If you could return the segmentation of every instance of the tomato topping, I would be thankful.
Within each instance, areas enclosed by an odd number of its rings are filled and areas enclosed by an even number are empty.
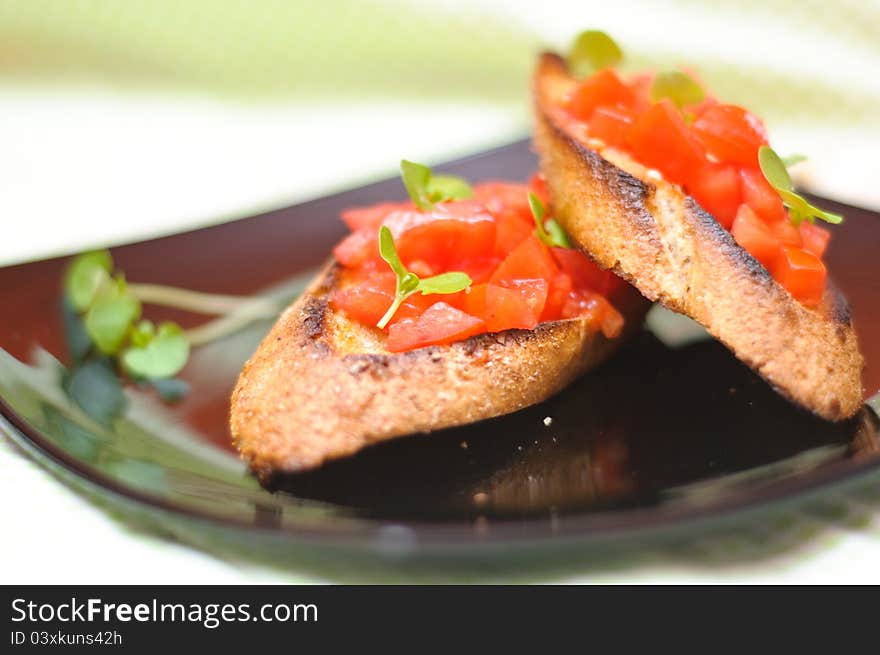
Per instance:
[[[760,170],[755,168],[744,168],[740,170],[741,186],[743,201],[753,209],[755,213],[768,221],[787,219],[787,213],[780,196],[769,184]]]
[[[817,307],[821,301],[825,286],[826,269],[820,258],[805,249],[783,245],[773,265],[773,277],[798,300],[808,307]]]
[[[475,186],[473,199],[438,203],[430,211],[422,211],[407,203],[389,203],[345,211],[344,219],[354,230],[333,251],[344,270],[340,288],[331,295],[331,305],[369,328],[375,328],[395,302],[397,276],[378,254],[378,227],[387,225],[404,268],[421,279],[452,271],[464,273],[472,280],[469,289],[446,294],[411,294],[399,305],[387,323],[387,349],[394,352],[457,341],[482,332],[533,328],[541,322],[573,318],[585,319],[592,329],[608,334],[619,333],[623,319],[603,295],[611,294],[623,283],[610,272],[602,271],[581,252],[565,248],[549,248],[538,239],[526,194],[531,190],[546,199],[548,194],[542,177],[534,176],[528,185],[496,182]]]
[[[757,116],[740,106],[721,103],[709,94],[700,102],[679,108],[668,97],[655,102],[651,95],[655,76],[651,73],[637,74],[624,83],[612,70],[603,70],[577,83],[562,109],[582,123],[574,132],[592,147],[587,137],[599,140],[608,146],[628,152],[643,166],[660,172],[666,180],[679,185],[724,227],[732,232],[734,239],[768,269],[775,278],[806,304],[816,303],[822,289],[811,288],[809,293],[792,281],[804,279],[805,273],[791,263],[794,256],[798,262],[806,261],[805,256],[791,255],[786,266],[776,264],[783,247],[804,252],[821,260],[829,240],[828,231],[807,222],[795,227],[779,193],[769,183],[760,169],[758,150],[769,142],[766,127]],[[572,279],[573,290],[562,306],[562,314],[573,316],[577,309],[595,306],[589,297],[577,294],[580,285],[607,294],[622,282],[610,273],[603,287],[600,271],[571,251],[561,249],[552,254],[561,270]],[[548,315],[554,312],[559,300],[552,283],[554,278],[548,276],[551,286]]]
[[[557,274],[558,269],[547,247],[535,236],[531,235],[512,251],[496,270],[489,281],[496,284],[505,281],[511,281],[523,279],[537,279],[550,280]]]
[[[803,242],[803,248],[808,251],[821,258],[826,250],[831,236],[829,231],[805,220],[800,226],[800,232]]]
[[[638,161],[647,166],[659,170],[672,182],[682,184],[689,178],[692,173],[702,168],[705,161],[705,156],[700,146],[691,133],[675,105],[668,99],[663,99],[635,119],[629,133],[629,142],[633,153]]]
[[[740,176],[736,167],[728,164],[717,164],[707,162],[693,177],[688,186],[688,192],[699,202],[701,206],[714,216],[726,229],[730,229],[741,203]]]
[[[480,319],[470,315],[441,301],[433,304],[418,318],[408,318],[392,324],[388,330],[387,349],[392,352],[399,352],[430,345],[439,345],[462,340],[485,331],[485,323]]]
[[[737,242],[768,269],[773,264],[780,247],[780,242],[765,222],[758,218],[752,209],[746,205],[742,205],[739,210],[731,228],[732,235]]]
[[[383,220],[390,214],[395,211],[401,211],[414,208],[411,202],[400,202],[394,203],[390,202],[366,207],[349,208],[343,211],[341,215],[342,219],[352,231],[367,229],[374,232],[378,230]]]
[[[695,135],[705,149],[718,160],[750,166],[757,165],[757,149],[768,142],[766,130],[761,120],[751,113],[739,106],[726,104],[718,104],[707,109],[695,120],[692,127]]]
[[[633,122],[633,112],[623,107],[604,107],[600,106],[593,111],[589,124],[589,136],[602,140],[605,144],[615,147],[626,147],[628,135]]]
[[[569,100],[569,107],[573,115],[581,120],[589,120],[594,110],[600,106],[631,105],[635,99],[635,95],[632,89],[623,82],[613,69],[604,69],[587,78],[576,87]]]
[[[549,285],[545,279],[518,279],[497,284],[489,283],[486,290],[486,304],[485,323],[490,332],[513,328],[533,329],[538,323],[547,299]]]

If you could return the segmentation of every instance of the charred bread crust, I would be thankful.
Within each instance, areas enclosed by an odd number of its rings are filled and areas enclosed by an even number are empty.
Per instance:
[[[574,320],[545,323],[532,330],[515,330],[479,335],[451,345],[426,347],[395,355],[384,350],[381,332],[356,323],[332,308],[327,297],[337,283],[338,265],[331,262],[318,276],[304,295],[285,311],[242,370],[231,399],[230,425],[234,443],[254,471],[261,477],[317,467],[326,460],[350,455],[371,444],[405,435],[426,432],[505,414],[544,400],[605,359],[640,327],[648,303],[629,286],[611,300],[627,320],[623,336],[610,340],[590,330],[584,321]]]
[[[540,58],[533,82],[536,120],[534,141],[558,220],[574,240],[602,267],[611,268],[649,298],[696,320],[784,396],[827,420],[842,420],[855,415],[862,403],[861,373],[863,364],[846,299],[829,280],[820,307],[810,310],[792,297],[717,221],[679,187],[654,176],[624,153],[610,149],[594,150],[577,136],[558,108],[557,101],[573,84],[562,59],[547,53]]]

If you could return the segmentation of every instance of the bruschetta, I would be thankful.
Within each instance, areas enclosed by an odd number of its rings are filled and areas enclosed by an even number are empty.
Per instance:
[[[625,77],[607,67],[582,80],[573,78],[563,57],[546,53],[539,58],[533,79],[535,122],[534,142],[557,219],[570,238],[602,268],[614,271],[650,299],[696,320],[785,397],[823,418],[836,421],[853,416],[862,404],[862,359],[845,298],[826,276],[822,257],[829,233],[803,217],[791,215],[798,201],[793,191],[785,204],[764,173],[759,155],[768,144],[762,122],[745,109],[700,96],[678,103],[657,97],[650,74]]]
[[[466,191],[470,199],[442,198],[428,206],[398,203],[352,210],[343,215],[353,232],[334,249],[334,255],[303,295],[284,312],[242,371],[232,396],[230,424],[235,444],[258,477],[313,468],[330,459],[348,456],[371,444],[398,437],[419,434],[510,413],[548,398],[608,357],[640,328],[648,303],[635,290],[610,273],[601,271],[578,251],[541,240],[527,195],[531,189],[535,203],[542,189],[494,182]],[[450,280],[449,274],[466,276],[468,283],[429,293],[414,292],[395,304],[408,274],[419,280],[420,289],[435,290],[429,280]],[[384,229],[395,248],[390,266],[378,236]]]

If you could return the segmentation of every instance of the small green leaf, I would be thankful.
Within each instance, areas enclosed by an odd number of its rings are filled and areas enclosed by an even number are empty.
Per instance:
[[[106,250],[83,253],[75,257],[67,269],[64,282],[66,296],[75,310],[82,313],[88,308],[102,284],[109,280],[113,264],[111,254]]]
[[[388,227],[384,225],[380,227],[379,236],[379,248],[382,259],[387,262],[393,271],[398,277],[398,283],[408,272],[401,261],[397,252],[392,233]]]
[[[669,98],[679,108],[695,104],[703,100],[705,96],[703,89],[691,76],[681,71],[665,71],[656,74],[651,89],[651,98],[654,103],[664,98]]]
[[[786,167],[789,168],[808,159],[806,155],[800,154],[793,154],[781,158],[781,160]]]
[[[408,193],[414,204],[420,209],[427,211],[431,209],[433,204],[430,198],[428,186],[431,176],[431,170],[427,166],[406,160],[401,160],[400,167],[402,179]]]
[[[473,189],[467,181],[460,177],[449,175],[435,175],[429,172],[429,180],[427,186],[427,192],[429,197],[432,202],[441,202],[449,200],[459,200],[469,198],[473,196]]]
[[[761,170],[768,182],[776,189],[790,191],[792,190],[792,182],[784,163],[773,149],[765,145],[761,145],[758,152],[759,163]]]
[[[567,235],[555,219],[550,219],[544,222],[545,228],[551,242],[549,245],[558,247],[571,248],[571,243]]]
[[[793,190],[792,182],[785,165],[776,153],[768,146],[764,145],[759,148],[759,164],[764,177],[779,194],[785,205],[789,210],[792,223],[798,225],[805,220],[813,221],[817,218],[832,224],[840,224],[843,220],[843,215],[826,211],[814,206]]]
[[[153,339],[144,347],[133,346],[125,350],[121,359],[122,364],[126,372],[133,377],[151,379],[160,379],[173,377],[183,368],[189,356],[190,348],[182,327],[170,322],[165,322],[160,325]]]
[[[562,228],[555,220],[551,219],[545,221],[546,210],[542,202],[534,192],[528,192],[528,200],[535,223],[536,227],[536,234],[541,242],[550,247],[557,247],[570,248],[571,246],[569,239]]]
[[[580,33],[576,38],[568,54],[567,63],[570,72],[576,78],[583,78],[598,70],[617,66],[623,60],[623,54],[621,49],[618,45],[607,33],[597,30],[587,30]]]
[[[108,425],[125,411],[127,401],[118,376],[110,360],[106,358],[101,357],[91,359],[79,365],[74,366],[64,378],[62,384],[64,391],[87,415],[102,425]]]
[[[140,315],[141,307],[139,301],[133,296],[124,291],[124,282],[117,279],[116,283],[102,289],[89,308],[85,318],[85,326],[87,332],[99,351],[105,354],[115,354],[121,347],[127,335],[132,324]]]
[[[138,347],[144,347],[155,337],[155,327],[151,320],[142,320],[132,327],[129,338],[132,345]]]
[[[452,294],[466,289],[472,284],[472,280],[466,273],[460,272],[448,272],[420,280],[417,289],[422,295],[437,294]]]

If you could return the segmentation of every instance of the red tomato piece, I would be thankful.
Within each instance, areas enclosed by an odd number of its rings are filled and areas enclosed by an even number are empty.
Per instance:
[[[562,309],[562,317],[568,319],[579,318],[585,320],[591,325],[601,330],[606,337],[611,338],[618,337],[623,328],[624,322],[623,317],[603,295],[587,290],[575,290],[570,293]]]
[[[532,329],[537,325],[547,299],[549,285],[545,279],[520,279],[496,284],[490,283],[486,289],[486,307],[485,320],[487,328],[491,333],[513,328]]]
[[[739,106],[727,104],[719,104],[704,110],[692,125],[693,133],[704,148],[720,161],[751,166],[756,166],[758,148],[767,143],[767,132],[762,122],[758,117]]]
[[[741,203],[740,177],[737,168],[732,165],[724,164],[707,163],[701,170],[697,172],[687,185],[687,191],[711,214],[727,229],[731,227]]]
[[[774,233],[781,244],[796,247],[802,247],[803,243],[800,230],[786,217],[785,219],[768,223],[771,230]]]
[[[636,112],[640,113],[650,108],[652,101],[650,97],[651,89],[655,77],[653,73],[639,73],[630,78],[628,85],[633,92],[635,97],[633,107]]]
[[[484,283],[488,281],[502,260],[497,256],[489,256],[463,261],[457,266],[456,270],[464,272],[469,276],[474,284]]]
[[[803,242],[803,248],[820,258],[822,257],[827,248],[831,235],[829,231],[808,221],[803,221],[800,226],[800,232]]]
[[[633,121],[634,115],[632,111],[621,107],[607,107],[601,106],[596,108],[589,119],[588,132],[590,136],[601,140],[607,145],[620,148],[627,146],[627,136]]]
[[[815,307],[820,303],[824,292],[826,276],[826,269],[820,258],[805,249],[789,246],[782,246],[773,268],[773,277],[797,299],[803,304],[809,307]]]
[[[783,220],[786,216],[786,211],[780,196],[766,180],[763,174],[759,169],[746,167],[740,170],[741,188],[743,201],[752,208],[754,212],[767,221]]]
[[[496,238],[494,250],[495,254],[503,258],[514,250],[534,232],[535,226],[533,219],[526,220],[520,213],[513,211],[504,211],[496,214]]]
[[[551,251],[554,258],[561,268],[572,280],[573,288],[592,290],[602,294],[608,293],[610,280],[615,277],[613,273],[601,269],[585,255],[579,251],[567,248],[553,247]]]
[[[331,298],[331,303],[336,309],[340,309],[354,319],[368,326],[375,326],[391,305],[395,294],[395,276],[381,274],[369,278],[359,283],[334,293]],[[402,303],[391,320],[391,324],[401,320],[418,316],[431,304],[436,297],[414,294]]]
[[[675,105],[668,99],[663,99],[634,120],[629,133],[629,141],[632,152],[636,159],[644,165],[661,171],[666,178],[674,183],[683,184],[697,171],[703,167],[706,161],[702,148],[692,135]]]
[[[350,234],[341,241],[333,250],[334,257],[344,266],[352,268],[365,264],[369,259],[379,258],[378,241],[378,232],[374,233],[370,230],[364,229]]]
[[[745,249],[769,270],[773,264],[780,247],[779,239],[765,222],[758,218],[749,206],[742,204],[731,227],[732,234],[737,243]]]
[[[632,89],[623,82],[613,69],[603,69],[582,81],[574,90],[569,100],[569,108],[571,112],[577,119],[585,121],[589,120],[594,110],[600,106],[631,106],[635,99],[635,94]]]
[[[486,296],[488,283],[473,284],[465,293],[461,303],[461,308],[470,315],[485,319],[486,311]]]
[[[408,211],[391,213],[384,221],[394,236],[398,253],[404,264],[418,260],[425,262],[434,270],[456,270],[456,264],[461,261],[480,257],[491,251],[495,241],[496,225],[495,221],[482,204],[470,201],[438,204],[431,212]]]
[[[490,279],[491,283],[496,284],[524,279],[541,279],[545,281],[552,279],[557,274],[558,269],[547,247],[535,236],[531,235],[511,252],[500,265]]]
[[[473,189],[474,193],[473,200],[484,205],[491,214],[505,214],[509,212],[513,212],[531,221],[531,213],[528,198],[529,187],[523,184],[519,184],[495,181],[497,182],[487,182],[476,185]]]
[[[573,288],[572,278],[564,272],[559,272],[550,282],[546,301],[540,317],[540,322],[559,320],[561,317],[563,307],[569,295]]]
[[[390,352],[399,352],[431,345],[438,345],[456,342],[485,331],[485,323],[480,319],[455,308],[441,301],[433,303],[419,318],[402,320],[390,326],[386,346]]]
[[[376,233],[381,225],[383,220],[390,214],[395,211],[403,211],[415,209],[411,202],[388,202],[371,206],[350,208],[342,211],[341,216],[343,220],[353,232],[363,229],[368,229]]]

